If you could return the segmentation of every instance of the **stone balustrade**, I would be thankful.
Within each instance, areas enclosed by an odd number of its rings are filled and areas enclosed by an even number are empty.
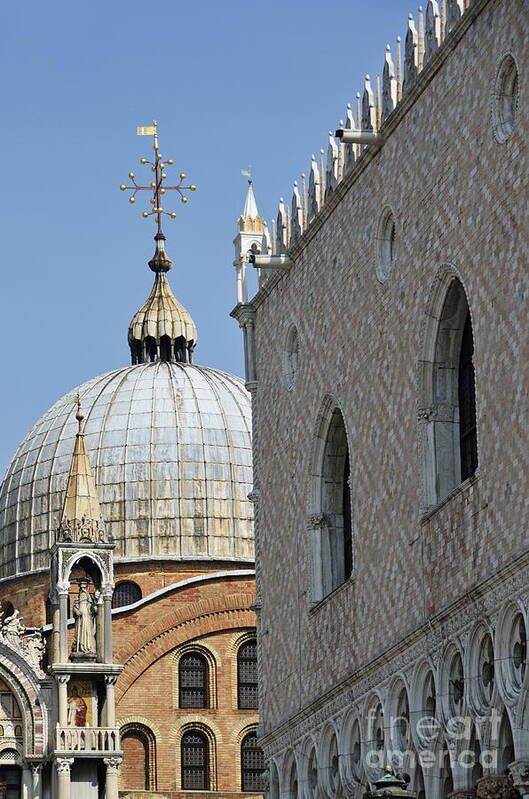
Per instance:
[[[115,727],[63,727],[57,726],[56,731],[56,742],[55,747],[57,752],[115,753],[121,751],[120,744],[119,728]]]

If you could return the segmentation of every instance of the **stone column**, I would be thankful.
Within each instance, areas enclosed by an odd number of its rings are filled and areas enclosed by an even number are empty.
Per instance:
[[[525,799],[529,799],[529,760],[523,760],[519,759],[509,765],[509,771],[512,777],[513,783],[514,786]]]
[[[105,586],[103,591],[104,609],[104,650],[103,654],[105,663],[112,663],[113,658],[112,647],[112,627],[111,606],[113,590],[113,586]]]
[[[236,266],[236,295],[238,304],[246,304],[248,300],[247,291],[246,269],[247,269],[245,260],[241,260]]]
[[[57,774],[58,790],[57,799],[71,799],[71,790],[70,769],[74,762],[74,758],[57,758],[55,765],[56,765]]]
[[[53,598],[50,597],[52,610],[52,636],[51,659],[52,664],[60,662],[60,607],[56,596]]]
[[[247,336],[248,358],[248,373],[247,382],[255,382],[256,378],[255,361],[254,322],[253,318],[245,324],[245,331]]]
[[[97,599],[96,633],[96,644],[97,662],[104,662],[104,634],[105,614],[105,610],[103,597],[100,594]]]
[[[105,678],[106,693],[104,711],[104,718],[105,726],[110,727],[116,727],[115,706],[115,690],[114,690],[117,679],[117,677],[113,675],[106,675]]]
[[[42,799],[42,780],[41,782],[42,765],[39,763],[34,763],[32,766],[32,779],[33,799]]]
[[[33,785],[31,769],[31,764],[26,764],[22,766],[21,785],[21,799],[34,799]]]
[[[58,694],[58,716],[59,726],[63,727],[67,727],[67,715],[68,711],[67,694],[67,684],[71,676],[62,674],[57,676]]]
[[[111,757],[109,758],[104,758],[104,762],[106,766],[105,793],[105,799],[118,799],[118,768],[121,762],[121,759],[116,757]]]
[[[256,382],[255,357],[254,328],[255,313],[250,306],[244,305],[239,312],[236,317],[243,332],[244,351],[245,363],[245,381],[247,384]]]
[[[68,662],[67,631],[68,609],[68,590],[62,589],[59,593],[59,662],[64,663]]]

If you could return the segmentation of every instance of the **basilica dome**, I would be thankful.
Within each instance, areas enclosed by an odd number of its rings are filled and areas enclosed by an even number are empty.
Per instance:
[[[250,397],[240,378],[192,363],[198,333],[189,312],[175,299],[166,276],[172,264],[165,251],[165,237],[159,228],[155,237],[156,251],[148,265],[155,274],[154,286],[147,301],[132,318],[128,334],[132,365],[92,379],[65,395],[37,422],[16,451],[0,487],[0,574],[1,578],[47,568],[65,500],[65,493],[77,429],[77,403],[82,407],[86,450],[97,489],[107,534],[116,542],[115,557],[119,560],[155,559],[253,561],[252,507],[248,497],[252,484]]]
[[[86,447],[101,501],[102,514],[110,535],[116,540],[116,558],[156,558],[253,560],[252,507],[247,497],[252,485],[251,450],[251,413],[249,396],[240,379],[209,368],[161,360],[122,368],[91,380],[60,399],[34,426],[15,453],[0,488],[1,574],[6,576],[46,567],[61,513],[77,427],[75,397],[79,394],[85,416]]]

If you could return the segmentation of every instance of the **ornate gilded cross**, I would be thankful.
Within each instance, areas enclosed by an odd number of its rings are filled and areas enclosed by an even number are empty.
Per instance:
[[[185,196],[184,191],[196,191],[196,185],[182,185],[187,176],[180,172],[178,185],[164,185],[167,175],[164,170],[168,166],[172,166],[174,162],[169,158],[164,161],[162,155],[159,151],[157,128],[157,122],[153,121],[152,126],[137,127],[137,135],[153,135],[154,160],[152,162],[144,158],[140,158],[140,164],[150,166],[153,173],[153,182],[148,186],[137,185],[133,171],[127,176],[132,180],[133,186],[120,185],[121,191],[130,190],[134,193],[129,198],[129,203],[135,203],[137,192],[143,190],[152,191],[152,196],[149,201],[153,208],[149,212],[143,211],[142,215],[145,219],[151,216],[156,216],[157,233],[162,234],[161,217],[164,214],[174,219],[176,215],[175,211],[168,212],[162,207],[163,197],[167,191],[174,190],[178,192],[182,203],[187,203],[189,199]]]

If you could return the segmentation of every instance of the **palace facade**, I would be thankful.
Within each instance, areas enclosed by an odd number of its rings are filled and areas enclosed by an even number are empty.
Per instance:
[[[248,241],[236,238],[237,307],[232,311],[244,333],[247,386],[253,397],[256,562],[260,701],[259,737],[269,767],[269,799],[359,799],[388,767],[402,774],[417,797],[505,797],[529,794],[529,670],[527,666],[527,631],[529,607],[528,399],[528,211],[529,5],[523,0],[430,0],[415,19],[410,15],[405,41],[386,51],[381,80],[366,77],[363,94],[347,108],[339,130],[329,138],[327,160],[312,158],[307,186],[295,184],[290,208],[281,201],[270,248],[257,227]],[[259,272],[259,289],[253,298],[246,285],[252,262]]]

